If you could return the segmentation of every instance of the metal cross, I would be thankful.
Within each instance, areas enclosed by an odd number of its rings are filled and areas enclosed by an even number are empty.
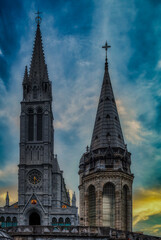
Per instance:
[[[106,54],[106,60],[107,58],[107,52],[108,48],[112,47],[111,46],[107,44],[107,40],[104,47],[103,45],[102,48],[105,48]]]
[[[42,15],[42,12],[39,12],[39,9],[35,14],[37,15],[35,19],[36,23],[39,25],[41,23],[42,19],[40,16],[41,13]]]

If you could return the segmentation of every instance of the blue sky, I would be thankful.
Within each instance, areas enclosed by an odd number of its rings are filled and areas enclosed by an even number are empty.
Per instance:
[[[35,13],[38,9],[43,12],[41,28],[46,61],[50,79],[53,83],[53,103],[55,134],[55,151],[58,155],[58,159],[69,189],[76,191],[78,198],[78,167],[80,158],[91,138],[94,123],[98,99],[103,78],[105,53],[101,46],[107,41],[112,46],[108,53],[110,75],[118,108],[125,140],[132,155],[132,170],[135,176],[134,183],[134,230],[157,235],[161,235],[161,138],[161,26],[161,0],[121,0],[78,0],[40,1],[0,0],[0,166],[0,204],[3,205],[6,190],[9,190],[12,201],[17,199],[15,192],[17,188],[17,166],[19,159],[19,128],[20,102],[22,98],[22,82],[25,66],[30,64],[36,27],[35,20]]]

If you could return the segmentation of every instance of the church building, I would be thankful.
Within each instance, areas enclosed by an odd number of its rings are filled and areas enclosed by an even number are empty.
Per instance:
[[[107,51],[110,46],[106,43],[103,47],[106,51],[105,68],[103,81],[98,106],[90,148],[88,146],[86,151],[80,159],[79,170],[80,181],[79,185],[80,205],[80,218],[78,223],[78,210],[76,206],[76,198],[74,193],[71,200],[67,190],[63,176],[63,172],[60,170],[57,157],[54,153],[54,134],[52,104],[52,83],[49,79],[44,54],[40,27],[41,19],[39,13],[36,19],[37,25],[32,57],[29,72],[26,65],[22,87],[23,85],[23,98],[21,102],[20,127],[20,158],[18,168],[18,202],[10,205],[9,200],[9,194],[7,193],[5,206],[0,208],[0,219],[2,227],[30,225],[57,226],[85,226],[110,227],[114,229],[126,231],[132,231],[132,187],[134,175],[131,172],[131,154],[127,149],[127,145],[125,144],[113,91],[109,74],[107,56]]]
[[[9,194],[7,193],[5,206],[0,208],[0,220],[2,224],[2,227],[8,226],[25,225],[36,225],[53,226],[58,225],[63,226],[78,225],[78,210],[76,206],[76,198],[74,193],[71,200],[67,190],[62,171],[60,170],[58,162],[57,155],[54,155],[54,134],[52,104],[52,83],[49,79],[48,75],[47,66],[44,55],[40,26],[41,20],[39,14],[36,19],[37,21],[37,27],[33,50],[32,58],[29,73],[26,65],[23,83],[23,98],[21,104],[20,127],[20,158],[18,168],[18,202],[11,205],[9,203]]]
[[[79,170],[80,180],[79,188],[80,204],[80,226],[90,226],[109,227],[120,230],[132,231],[132,185],[134,177],[130,170],[131,160],[131,154],[127,151],[127,146],[124,141],[115,99],[113,92],[108,69],[107,51],[110,46],[106,43],[104,47],[106,51],[105,69],[103,81],[97,111],[90,148],[88,146],[86,151],[82,156],[80,160]]]

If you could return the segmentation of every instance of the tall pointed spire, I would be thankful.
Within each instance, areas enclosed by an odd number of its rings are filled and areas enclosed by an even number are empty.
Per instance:
[[[72,206],[75,207],[76,207],[76,196],[74,191],[72,198]]]
[[[9,195],[7,190],[6,199],[6,207],[9,207]]]
[[[124,140],[120,123],[116,104],[113,92],[110,78],[108,70],[107,53],[107,51],[110,46],[108,46],[107,41],[104,47],[106,51],[105,68],[105,70],[104,75],[101,92],[98,105],[97,111],[94,128],[91,143],[91,150],[95,150],[99,148],[107,148],[108,146],[115,147],[125,148]]]
[[[34,81],[35,83],[43,80],[44,75],[47,75],[47,67],[46,67],[44,54],[42,40],[41,32],[40,27],[41,19],[39,15],[36,17],[37,27],[34,44],[32,58],[31,62],[29,78],[32,82]],[[38,14],[40,14],[39,11]]]

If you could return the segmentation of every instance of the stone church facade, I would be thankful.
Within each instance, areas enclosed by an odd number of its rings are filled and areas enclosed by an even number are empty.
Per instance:
[[[108,69],[107,52],[108,46],[106,41],[105,47],[106,51],[105,71],[97,111],[90,148],[88,146],[86,151],[82,156],[80,160],[79,169],[80,182],[79,185],[80,207],[80,226],[98,226],[109,227],[125,231],[132,231],[132,191],[133,175],[130,170],[131,160],[131,155],[128,151],[123,136],[118,113],[110,78]]]
[[[8,226],[25,225],[38,225],[53,226],[57,225],[62,226],[78,225],[78,210],[76,206],[76,198],[74,193],[71,200],[66,187],[62,172],[59,167],[57,155],[54,155],[54,132],[53,123],[52,100],[52,83],[49,79],[43,49],[40,27],[40,17],[38,17],[37,27],[33,50],[32,58],[29,73],[26,66],[23,82],[23,99],[21,103],[20,128],[20,157],[18,175],[18,202],[12,205],[9,204],[9,195],[7,192],[6,201],[6,205],[0,209],[0,220],[2,223],[2,227]]]

